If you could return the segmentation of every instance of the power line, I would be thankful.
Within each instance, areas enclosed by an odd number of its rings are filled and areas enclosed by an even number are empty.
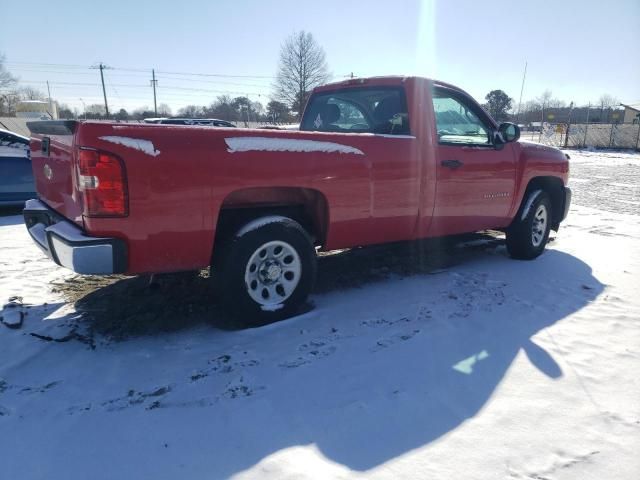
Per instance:
[[[264,88],[270,88],[272,85],[251,83],[235,82],[230,82],[215,80],[210,80],[187,78],[181,78],[173,76],[167,76],[164,73],[162,78],[166,78],[176,80],[190,82],[207,83],[225,85],[242,86],[246,86]]]
[[[251,75],[241,74],[237,75],[231,74],[192,72],[159,71],[158,69],[157,74],[165,74],[191,76],[217,77],[224,78],[243,78],[266,79],[273,79],[278,77],[270,75]],[[65,68],[71,69],[96,68],[92,66],[69,64],[43,63],[26,62],[5,62],[6,65],[14,65],[37,66]],[[109,67],[110,69],[122,71],[147,73],[152,68],[143,69],[139,68]]]
[[[49,83],[57,85],[65,85],[86,86],[99,86],[99,83],[88,83],[72,82],[52,81]],[[23,83],[32,84],[36,83],[40,84],[44,84],[47,82],[43,80],[22,80],[19,82]],[[129,85],[133,86],[135,85],[131,84]]]
[[[274,79],[278,77],[273,76],[249,75],[241,75],[219,74],[199,73],[181,72],[159,71],[157,73],[178,75],[193,76],[215,77],[228,78],[244,78],[267,79]]]
[[[12,71],[32,73],[44,73],[48,74],[69,75],[96,75],[92,72],[76,71],[70,72],[72,71],[64,71],[47,69],[27,68],[11,68]],[[133,75],[131,74],[124,74],[127,75]]]
[[[258,97],[262,97],[263,95],[256,93],[222,90],[212,90],[200,92],[185,92],[187,93],[165,91],[159,85],[158,90],[162,92],[162,96],[167,97],[171,97],[177,99],[182,99],[194,101],[194,99],[200,99],[200,101],[210,101],[212,94],[231,94],[241,96]],[[148,101],[150,97],[131,94],[132,95],[127,94],[124,98],[118,96],[121,101],[130,100],[137,100]],[[63,90],[70,89],[77,92],[76,88],[72,86],[56,86],[58,90]],[[88,99],[86,98],[102,99],[102,97],[98,95],[83,94],[83,98]],[[76,98],[75,94],[70,94],[69,97],[65,97],[64,95],[56,95],[57,98]],[[108,86],[113,88],[113,84],[109,83]],[[144,88],[149,88],[148,86]]]
[[[262,96],[264,92],[259,92],[243,90],[239,90],[235,91],[231,90],[224,90],[188,87],[183,87],[172,85],[165,85],[161,88],[165,89],[185,91],[220,93],[231,93],[240,95],[247,94]],[[67,86],[82,86],[99,87],[100,83],[74,82],[65,82],[51,81],[50,85]],[[136,88],[142,88],[147,89],[148,85],[132,84],[124,84],[110,83],[109,81],[109,86],[113,87]],[[28,84],[46,84],[46,81],[34,80],[24,80],[21,82]]]
[[[15,70],[44,77],[42,80],[28,80],[19,79],[19,84],[37,86],[49,85],[56,88],[59,100],[74,103],[79,93],[87,100],[94,103],[101,99],[104,103],[105,112],[109,112],[109,104],[106,91],[108,86],[118,100],[120,106],[131,105],[131,103],[146,102],[149,97],[138,95],[132,91],[136,89],[148,89],[149,85],[138,83],[144,77],[148,78],[148,69],[108,67],[102,63],[91,66],[72,64],[25,62],[5,62]],[[255,98],[268,97],[272,76],[262,75],[241,75],[195,72],[159,71],[151,68],[154,91],[154,111],[157,111],[157,95],[161,92],[170,102],[185,103],[208,103],[215,100],[211,96],[223,95],[244,96]],[[100,69],[100,82],[85,81],[81,78],[65,78],[83,75],[95,75],[89,69]],[[158,84],[164,79],[176,82],[172,85]],[[123,96],[119,93],[119,88],[131,91]],[[102,98],[94,94],[102,88]],[[186,82],[197,84],[192,86],[181,86]],[[7,92],[15,92],[16,88],[10,88]],[[122,81],[113,84],[115,78]],[[73,93],[65,94],[65,91],[73,90]],[[236,89],[230,89],[226,87],[239,87]],[[112,109],[117,105],[112,102]],[[109,69],[108,76],[105,70]]]
[[[177,77],[173,75],[166,76],[166,74],[162,77],[183,82],[190,82],[205,83],[221,85],[243,86],[262,88],[269,88],[272,86],[268,84],[237,82],[231,82],[220,80],[211,80],[196,78],[187,78]],[[67,72],[47,70],[24,70],[29,73],[42,73],[60,75],[94,75],[92,72]],[[148,73],[144,75],[139,74],[113,72],[113,69],[111,75],[126,77],[132,76],[136,78],[147,77]],[[25,82],[29,82],[29,80],[25,80],[19,79],[19,81]]]
[[[52,66],[68,68],[89,68],[88,66],[84,65],[65,64],[47,63],[25,62],[16,62],[13,61],[9,62],[3,62],[7,65],[31,65]]]
[[[269,82],[261,83],[230,82],[219,80],[210,80],[199,78],[185,78],[181,76],[176,76],[172,74],[163,74],[163,78],[166,78],[178,80],[185,82],[191,82],[234,85],[239,86],[266,87],[270,87]],[[95,75],[91,72],[72,71],[74,72],[56,70],[44,69],[18,68],[19,69],[11,69],[20,72],[53,74],[58,75],[71,75],[75,76],[80,75]],[[115,71],[111,70],[110,76],[142,78],[148,76],[148,72],[144,73],[140,72],[123,72]]]

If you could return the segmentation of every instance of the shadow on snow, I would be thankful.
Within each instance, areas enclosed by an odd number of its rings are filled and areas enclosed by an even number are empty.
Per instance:
[[[433,441],[457,428],[483,409],[521,349],[540,374],[558,380],[564,373],[552,354],[531,340],[534,335],[587,305],[603,291],[603,285],[593,277],[590,266],[562,251],[550,250],[534,262],[516,262],[505,270],[506,257],[500,240],[473,235],[486,241],[461,247],[455,242],[435,245],[427,257],[421,244],[375,247],[326,256],[320,260],[315,312],[291,321],[290,338],[278,344],[294,351],[301,338],[295,338],[300,328],[351,330],[357,335],[336,342],[336,351],[326,358],[270,376],[270,384],[251,399],[240,398],[186,415],[180,422],[156,421],[167,427],[167,435],[183,439],[184,465],[195,465],[214,476],[226,477],[245,470],[281,449],[314,443],[327,458],[355,470],[365,471]],[[148,325],[139,332],[129,324],[117,326],[115,332],[156,333],[166,328],[156,325],[158,312],[172,312],[159,322],[171,322],[174,330],[207,321],[228,330],[240,328],[220,312],[213,296],[202,298],[204,278],[181,281],[171,281],[152,293],[144,289],[144,279],[125,279],[85,295],[75,303],[78,309],[90,314],[89,320],[109,335],[108,324],[125,312],[125,322],[143,321]],[[457,313],[445,309],[438,313],[439,303],[434,300],[431,311],[407,320],[407,332],[416,334],[400,343],[372,350],[383,331],[363,328],[360,320],[388,312],[388,299],[376,296],[377,290],[396,283],[396,305],[420,304],[426,292],[444,288],[467,309]],[[474,294],[474,285],[446,284],[454,273],[464,282],[466,270],[457,275],[452,265],[463,263],[473,268],[480,261],[485,272],[495,268],[508,276],[504,289],[509,308],[492,307],[482,311],[482,297]],[[269,359],[284,353],[270,351],[270,339],[290,322],[258,331],[265,341],[254,345],[254,355]],[[346,311],[363,310],[356,321],[336,310],[334,318],[325,315],[338,292]],[[227,346],[239,332],[212,330],[212,349],[219,342]],[[447,275],[424,275],[442,268],[450,268]],[[142,304],[134,309],[122,296],[126,291],[127,298]],[[156,305],[146,319],[150,305]],[[370,283],[367,289],[357,288]]]

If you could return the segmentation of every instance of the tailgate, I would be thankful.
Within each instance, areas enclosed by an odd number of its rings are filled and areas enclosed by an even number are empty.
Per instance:
[[[30,146],[33,171],[36,189],[39,198],[60,214],[82,226],[82,200],[81,193],[75,187],[73,154],[75,133],[79,123],[74,121],[40,121],[26,123],[31,132],[31,141]]]

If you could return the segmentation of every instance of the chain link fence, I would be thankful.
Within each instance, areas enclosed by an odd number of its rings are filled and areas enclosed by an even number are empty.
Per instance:
[[[521,136],[524,140],[529,140],[552,146],[564,148],[591,148],[632,149],[640,150],[640,124],[606,123],[608,124],[586,123],[569,124],[565,123],[549,123],[545,122],[538,131],[524,131]]]

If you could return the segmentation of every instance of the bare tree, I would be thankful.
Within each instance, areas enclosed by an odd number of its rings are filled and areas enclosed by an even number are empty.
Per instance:
[[[606,109],[614,107],[617,107],[620,103],[618,99],[608,94],[605,94],[601,95],[598,101],[602,109]]]
[[[105,106],[102,104],[97,103],[95,104],[91,104],[85,107],[85,113],[90,115],[93,116],[101,116],[106,114]]]
[[[58,118],[63,119],[71,119],[75,118],[74,112],[72,111],[68,105],[64,103],[58,104],[58,102],[54,102],[57,104]]]
[[[0,89],[5,89],[14,87],[18,79],[12,75],[4,66],[5,58],[5,54],[0,54]]]
[[[38,100],[43,101],[47,98],[44,93],[37,89],[29,86],[24,86],[19,89],[18,93],[21,100]]]
[[[536,102],[540,104],[543,109],[549,107],[550,103],[553,100],[552,91],[548,89],[547,88],[540,96],[536,98]]]
[[[164,103],[160,103],[158,106],[158,114],[164,116],[171,116],[172,114],[172,110],[170,106],[168,104]]]
[[[297,111],[298,118],[300,118],[309,93],[313,88],[327,81],[329,77],[328,68],[324,51],[309,32],[300,31],[289,36],[281,46],[279,64],[275,88],[275,96],[282,102],[291,106],[292,110]]]
[[[148,118],[156,117],[155,111],[145,104],[144,106],[140,107],[136,109],[131,112],[130,117],[137,120],[142,120]]]
[[[265,109],[261,102],[257,101],[255,101],[251,103],[251,108],[257,117],[261,117],[265,115]]]
[[[17,80],[4,66],[5,58],[4,54],[0,54],[0,113],[5,114],[11,113],[14,110],[17,99],[13,88],[15,87]]]
[[[194,105],[188,105],[178,110],[178,114],[180,117],[193,118],[201,118],[205,116],[205,107]]]
[[[611,110],[615,107],[617,107],[620,103],[618,99],[608,94],[604,94],[599,97],[598,103],[600,104],[600,122],[610,122],[611,114]]]

